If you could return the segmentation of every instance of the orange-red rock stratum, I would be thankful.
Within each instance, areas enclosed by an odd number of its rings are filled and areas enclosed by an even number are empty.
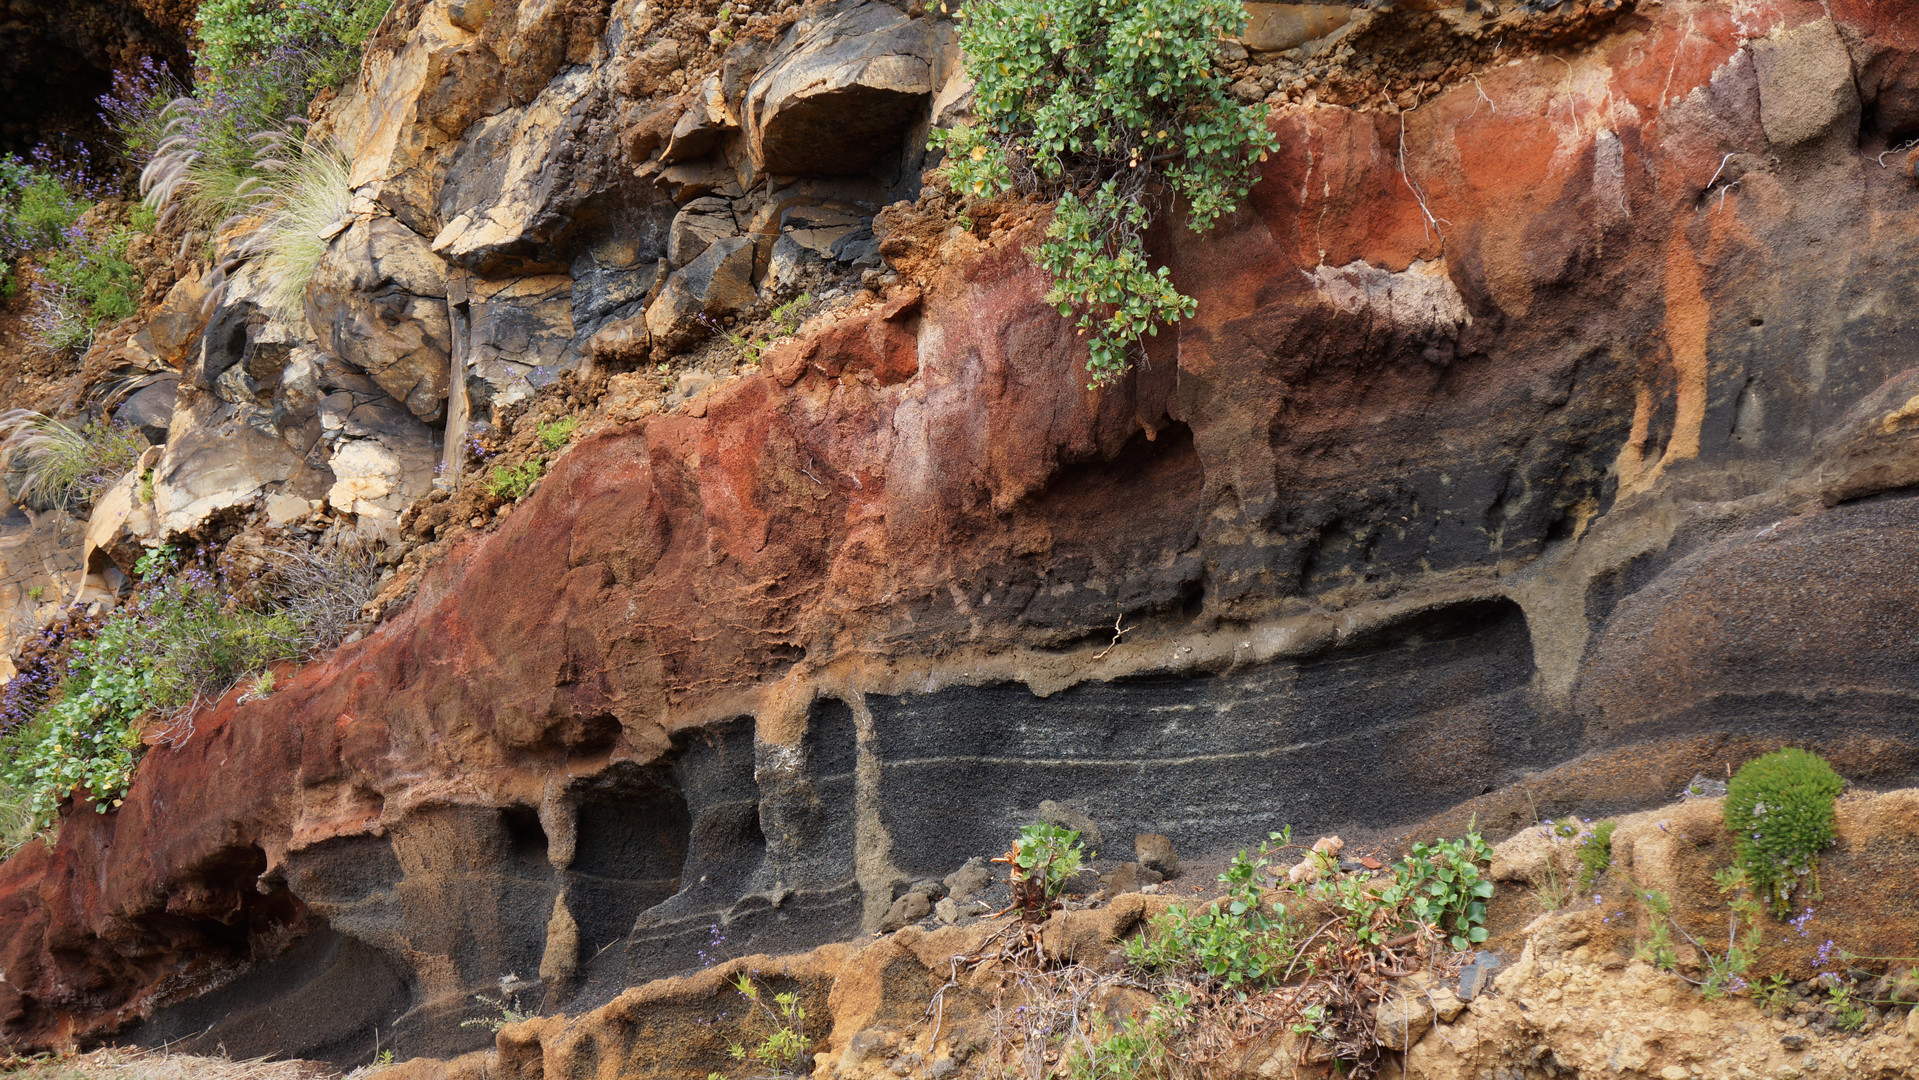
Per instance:
[[[1477,67],[1407,112],[1281,104],[1271,118],[1283,144],[1243,212],[1205,236],[1167,227],[1154,237],[1199,315],[1158,338],[1123,387],[1087,392],[1074,339],[1024,253],[1040,225],[1026,209],[988,207],[965,232],[933,192],[880,214],[879,249],[904,276],[871,303],[672,411],[583,440],[496,531],[454,549],[377,633],[297,675],[269,700],[208,709],[183,747],[150,752],[117,813],[72,812],[52,849],[33,847],[0,868],[0,1026],[21,1046],[117,1035],[351,1060],[373,1051],[449,1055],[485,1042],[473,996],[507,976],[535,985],[543,1010],[579,1014],[635,983],[689,969],[722,926],[730,955],[808,948],[877,924],[901,885],[996,851],[1044,799],[1072,805],[1112,837],[1163,832],[1185,851],[1221,850],[1282,824],[1388,832],[1471,801],[1481,821],[1645,806],[1782,741],[1816,747],[1855,783],[1887,783],[1919,773],[1919,581],[1909,571],[1918,525],[1919,185],[1898,146],[1919,130],[1919,7],[1909,2],[1713,1],[1608,8],[1588,43]],[[535,248],[500,244],[463,255],[489,274]],[[432,170],[398,165],[386,199],[411,201]],[[617,205],[577,210],[587,230]]]

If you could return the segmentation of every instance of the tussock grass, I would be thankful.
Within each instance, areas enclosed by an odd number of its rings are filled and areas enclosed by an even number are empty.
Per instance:
[[[340,1074],[325,1065],[302,1061],[233,1060],[156,1051],[105,1049],[81,1055],[62,1055],[0,1061],[0,1077],[16,1080],[332,1080]]]
[[[0,469],[10,468],[16,461],[24,467],[25,477],[19,495],[20,500],[73,510],[88,505],[136,465],[147,444],[145,438],[133,428],[110,421],[92,421],[78,428],[31,410],[15,409],[0,414]]]
[[[0,778],[0,862],[6,860],[39,835],[28,797],[15,789],[4,780]]]
[[[243,246],[245,251],[259,258],[270,301],[284,313],[292,314],[302,309],[305,291],[329,243],[333,229],[348,215],[352,198],[349,182],[351,164],[341,146],[333,139],[308,144],[286,133],[268,145],[257,164],[268,178],[256,185],[266,212]]]

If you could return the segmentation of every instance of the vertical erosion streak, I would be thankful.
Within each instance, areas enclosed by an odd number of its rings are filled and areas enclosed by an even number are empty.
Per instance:
[[[881,923],[892,904],[894,882],[903,875],[891,861],[892,841],[882,821],[880,799],[882,761],[876,743],[873,717],[860,691],[849,689],[844,699],[851,708],[855,722],[857,745],[855,773],[855,876],[862,895],[862,927],[871,931]]]
[[[1676,376],[1676,407],[1673,433],[1655,474],[1662,471],[1670,464],[1698,457],[1706,403],[1707,381],[1707,342],[1710,311],[1704,295],[1702,273],[1683,232],[1675,232],[1668,249],[1665,279],[1665,328]]]

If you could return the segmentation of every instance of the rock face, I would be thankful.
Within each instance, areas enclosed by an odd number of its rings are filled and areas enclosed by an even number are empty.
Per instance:
[[[1026,254],[1045,219],[1002,206],[967,230],[901,176],[917,172],[911,131],[855,178],[782,177],[856,105],[879,131],[943,77],[940,20],[867,3],[754,16],[727,45],[648,6],[407,2],[370,56],[360,95],[327,121],[355,146],[360,205],[308,296],[316,350],[237,312],[214,312],[200,362],[201,424],[378,439],[401,467],[455,384],[488,401],[592,353],[628,364],[760,292],[776,258],[886,259],[899,279],[669,411],[582,439],[496,531],[455,549],[378,632],[292,677],[268,701],[218,703],[183,747],[150,751],[117,814],[73,813],[58,838],[0,866],[0,1025],[23,1046],[107,1035],[349,1059],[476,1050],[503,975],[541,1012],[688,1010],[684,987],[624,989],[726,955],[790,951],[879,926],[909,886],[995,852],[1049,800],[1088,817],[1109,840],[1156,833],[1187,857],[1255,841],[1270,827],[1389,830],[1444,812],[1507,831],[1540,814],[1647,806],[1785,740],[1817,749],[1854,781],[1886,782],[1919,772],[1919,584],[1905,568],[1919,522],[1911,439],[1915,364],[1905,314],[1919,308],[1919,184],[1880,155],[1911,132],[1919,51],[1908,4],[1778,1],[1563,6],[1573,48],[1470,70],[1409,112],[1288,104],[1271,113],[1281,143],[1244,211],[1205,236],[1170,227],[1154,239],[1199,313],[1159,338],[1122,387],[1086,391],[1081,349]],[[251,464],[371,504],[395,472],[377,450]],[[693,1041],[649,1068],[705,1074]],[[738,229],[679,229],[682,208]],[[529,1053],[533,1035],[508,1029],[500,1053]]]

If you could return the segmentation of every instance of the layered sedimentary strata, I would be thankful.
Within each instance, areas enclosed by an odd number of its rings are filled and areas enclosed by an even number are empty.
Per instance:
[[[900,885],[993,852],[1046,799],[1073,805],[1112,836],[1160,832],[1187,851],[1235,846],[1278,824],[1387,830],[1451,809],[1508,827],[1537,813],[1637,807],[1785,739],[1821,750],[1855,782],[1889,782],[1919,772],[1919,585],[1903,568],[1919,528],[1911,312],[1919,309],[1919,186],[1898,146],[1919,129],[1913,8],[1896,2],[1577,4],[1537,17],[1576,49],[1548,55],[1483,40],[1388,110],[1275,99],[1279,149],[1243,211],[1206,235],[1167,225],[1153,239],[1199,314],[1160,336],[1119,388],[1087,391],[1078,347],[1027,254],[1045,219],[1035,206],[958,207],[916,181],[923,128],[955,101],[950,23],[918,8],[827,4],[748,22],[719,50],[702,15],[671,6],[403,3],[376,44],[358,94],[324,121],[355,149],[360,201],[308,297],[311,358],[244,317],[199,342],[207,415],[293,447],[307,418],[338,434],[241,493],[330,490],[355,439],[410,448],[392,498],[424,491],[432,439],[461,389],[484,418],[557,368],[630,369],[802,261],[875,271],[865,295],[672,407],[583,439],[494,530],[454,543],[378,630],[258,701],[206,710],[183,746],[151,751],[117,813],[73,812],[52,849],[33,847],[0,868],[0,1021],[18,1042],[186,1036],[249,1053],[449,1055],[487,1042],[475,996],[508,981],[528,1004],[578,1015],[637,982],[693,968],[718,927],[733,954],[802,949],[878,925]],[[851,177],[796,176],[837,108],[900,138]],[[1437,24],[1411,13],[1366,17],[1369,48]],[[830,93],[790,73],[830,68]]]

